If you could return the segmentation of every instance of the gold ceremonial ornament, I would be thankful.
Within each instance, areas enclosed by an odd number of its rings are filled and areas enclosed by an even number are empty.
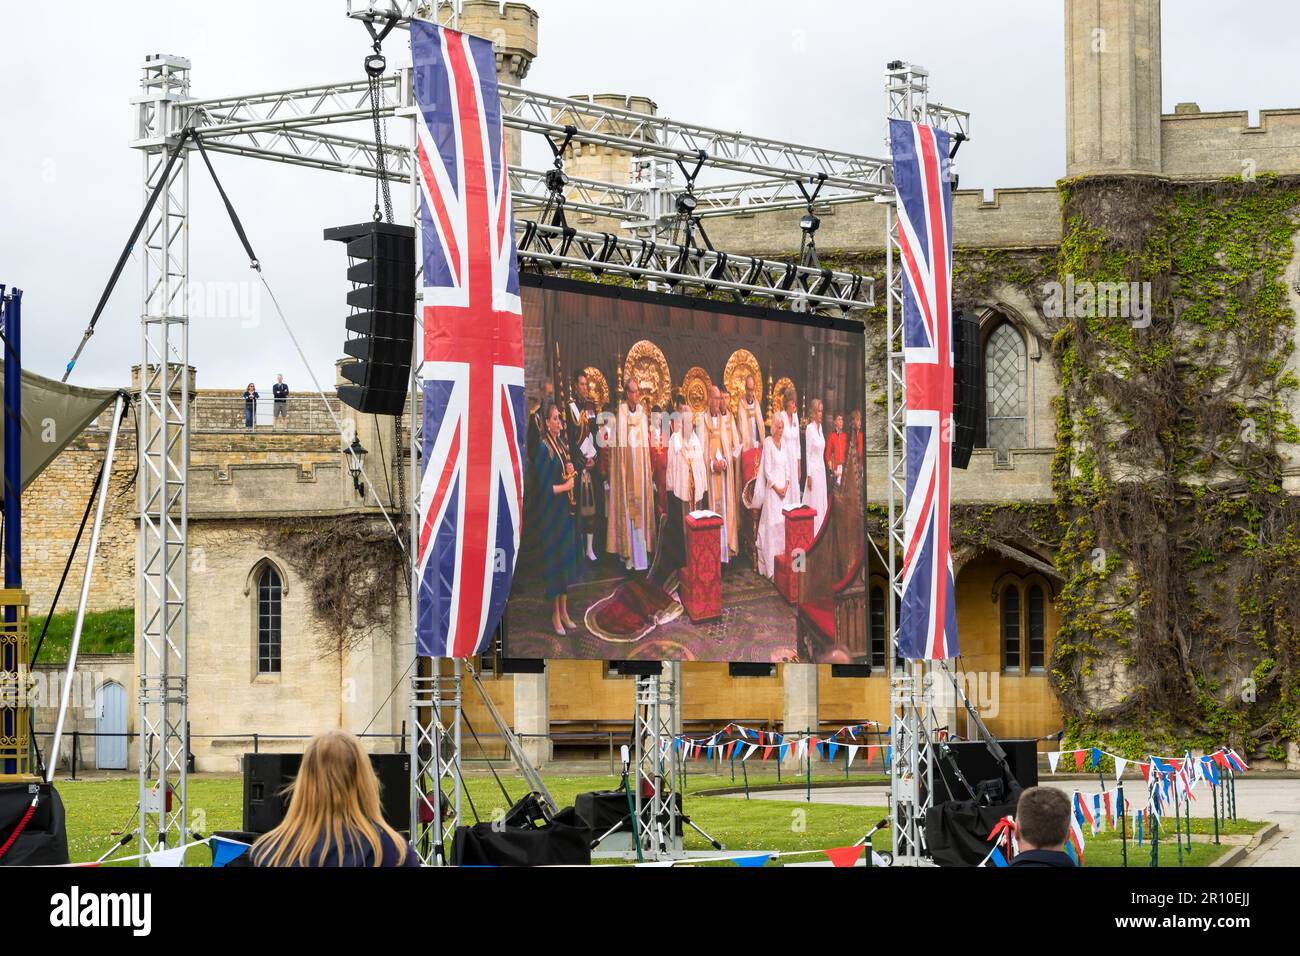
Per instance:
[[[624,364],[623,375],[624,384],[631,379],[637,381],[643,399],[649,407],[657,406],[661,409],[671,408],[672,386],[668,363],[661,350],[649,340],[642,340],[631,346]]]
[[[602,372],[597,367],[588,367],[582,370],[587,379],[589,393],[594,393],[594,400],[599,411],[607,408],[610,396],[609,385]],[[592,396],[581,396],[583,401]]]
[[[786,392],[795,389],[793,381],[787,377],[782,377],[776,382],[771,391],[769,407],[769,422],[780,412],[784,409]]]
[[[709,394],[713,384],[709,375],[703,368],[696,366],[688,370],[682,384],[682,392],[690,408],[696,413],[702,413],[708,406]]]
[[[739,403],[744,400],[746,378],[752,376],[755,383],[755,399],[760,409],[763,395],[763,379],[759,362],[749,350],[741,348],[737,350],[731,355],[726,364],[723,377],[724,387],[728,397],[728,404],[733,417],[738,416]]]

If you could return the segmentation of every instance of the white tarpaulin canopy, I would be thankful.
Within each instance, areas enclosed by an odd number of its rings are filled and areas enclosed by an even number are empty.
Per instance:
[[[45,378],[25,370],[22,374],[21,418],[22,435],[21,448],[21,482],[23,490],[84,429],[115,399],[119,390],[78,387]],[[0,445],[7,425],[6,416],[0,413]],[[3,387],[4,370],[0,369],[0,388]]]

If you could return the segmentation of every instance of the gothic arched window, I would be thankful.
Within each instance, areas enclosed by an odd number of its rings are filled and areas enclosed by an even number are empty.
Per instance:
[[[1002,614],[1001,626],[1004,670],[1018,672],[1021,668],[1021,615],[1020,588],[1015,584],[1010,584],[1003,590],[1001,602]]]
[[[1044,669],[1045,641],[1044,633],[1045,625],[1045,606],[1043,588],[1037,584],[1032,584],[1028,590],[1027,599],[1027,613],[1028,663],[1030,671],[1040,671]]]
[[[1010,449],[1027,447],[1027,352],[1024,338],[1012,324],[1004,320],[998,324],[987,338],[984,346],[985,393],[984,447],[995,449],[998,461],[1008,461]]]
[[[256,580],[257,666],[257,674],[278,674],[281,670],[281,606],[282,584],[280,574],[274,565],[268,562],[262,568]]]

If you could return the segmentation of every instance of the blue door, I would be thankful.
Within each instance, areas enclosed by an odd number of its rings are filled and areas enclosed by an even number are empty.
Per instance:
[[[96,765],[97,769],[127,769],[127,725],[126,692],[122,685],[114,681],[109,681],[99,687],[96,723],[96,740],[95,745]]]

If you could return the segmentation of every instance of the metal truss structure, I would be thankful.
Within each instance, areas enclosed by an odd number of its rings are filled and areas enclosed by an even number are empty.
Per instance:
[[[133,146],[143,153],[145,195],[161,184],[163,190],[144,231],[139,504],[141,516],[137,569],[141,627],[140,692],[140,851],[180,845],[187,835],[186,776],[188,762],[186,624],[188,413],[188,144],[162,183],[168,152],[184,129],[195,128],[207,150],[345,174],[378,176],[378,151],[370,135],[346,135],[338,129],[373,120],[367,79],[210,99],[191,98],[187,59],[156,55],[145,61]],[[758,300],[792,310],[857,314],[875,303],[872,279],[661,241],[658,235],[673,224],[677,196],[692,189],[701,218],[808,206],[802,185],[820,185],[817,206],[893,197],[889,160],[774,140],[501,85],[506,128],[627,151],[637,172],[627,184],[568,179],[566,208],[620,223],[628,234],[584,232],[539,222],[517,222],[521,264],[629,277],[654,288]],[[460,821],[462,668],[454,662],[452,674],[420,674],[411,681],[412,839],[425,862],[446,863],[447,840]],[[918,664],[896,670],[892,700],[896,709],[893,785],[896,856],[901,862],[920,858],[919,777],[932,774]],[[637,683],[637,773],[665,783],[643,799],[637,786],[637,811],[656,823],[642,836],[642,853],[667,852],[656,827],[666,818],[667,834],[676,833],[676,759],[666,772],[662,754],[665,733],[671,738],[676,685],[656,676]],[[902,587],[894,557],[901,536],[903,386],[896,220],[891,209],[888,245],[889,564],[895,595]],[[410,146],[384,145],[388,180],[408,182],[413,222],[420,198],[411,163],[416,125],[411,71],[407,69],[380,78],[378,118],[399,117],[410,123]],[[889,115],[919,118],[966,134],[967,114],[929,103],[925,70],[891,63]],[[348,0],[348,16],[371,22],[429,14],[430,3],[419,0]],[[545,208],[545,174],[513,168],[512,193],[521,212]],[[420,416],[410,415],[410,554],[419,512]],[[675,185],[671,166],[702,161],[712,181]],[[415,348],[410,410],[418,409],[421,349]]]
[[[636,828],[635,838],[639,846],[639,857],[649,861],[681,856],[682,851],[677,795],[680,782],[678,756],[670,744],[674,737],[677,685],[675,681],[660,675],[636,677],[633,736],[635,752],[628,785],[633,788]]]
[[[412,678],[409,722],[409,751],[411,759],[411,842],[424,865],[439,866],[448,864],[452,838],[460,822],[463,790],[460,762],[462,725],[463,683],[460,662],[453,661],[451,674],[436,673]]]
[[[189,188],[188,161],[184,150],[170,166],[167,158],[183,128],[181,104],[189,95],[189,61],[179,57],[155,56],[145,60],[140,95],[135,99],[136,125],[133,147],[142,151],[144,197],[161,188],[142,234],[142,346],[139,389],[137,588],[139,616],[139,802],[138,843],[141,854],[182,845],[188,838],[187,795],[188,748],[186,631],[187,623],[187,474],[189,454],[189,398],[193,388],[188,361],[188,280]]]
[[[874,306],[874,286],[860,275],[804,267],[795,264],[682,246],[660,241],[622,237],[608,233],[589,233],[529,222],[523,224],[519,238],[519,256],[522,263],[542,263],[600,274],[609,273],[660,281],[672,288],[705,294],[728,293],[739,299],[750,297],[766,300],[767,304],[787,305],[794,311],[854,310]]]
[[[906,408],[906,373],[903,346],[903,282],[896,202],[887,204],[886,295],[887,372],[886,376],[888,521],[885,556],[895,611],[891,616],[892,646],[895,650],[891,664],[891,710],[894,735],[891,768],[891,818],[895,864],[920,865],[925,855],[924,818],[934,799],[936,714],[931,695],[931,675],[925,661],[899,659],[899,612],[903,596],[903,556],[905,546],[906,459],[905,450]],[[888,119],[907,119],[968,136],[968,115],[928,101],[928,73],[921,67],[900,62],[890,63],[887,75]]]

